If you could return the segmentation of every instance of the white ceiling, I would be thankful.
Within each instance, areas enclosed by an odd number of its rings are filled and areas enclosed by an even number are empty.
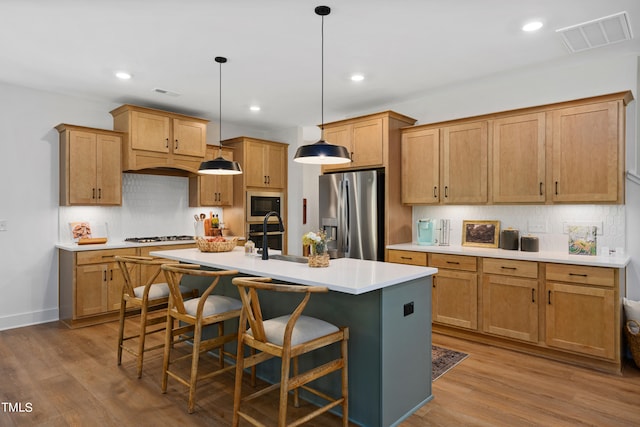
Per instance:
[[[219,85],[219,65],[213,61],[215,56],[227,56],[228,62],[222,66],[222,120],[257,129],[269,130],[321,123],[321,18],[313,12],[317,5],[331,6],[332,13],[324,18],[324,121],[347,117],[355,112],[382,110],[395,103],[426,94],[436,88],[471,79],[554,62],[581,61],[591,56],[625,53],[640,55],[640,0],[383,0],[120,0],[0,0],[0,81],[115,103],[130,103],[182,112],[218,121]],[[555,30],[621,12],[627,11],[635,39],[571,55]],[[537,33],[523,33],[520,26],[535,17],[546,25]],[[125,69],[135,76],[130,81],[119,81],[113,73]],[[348,77],[355,71],[366,75],[364,82],[352,83]],[[181,96],[162,95],[153,91],[155,87],[176,92]],[[253,102],[263,107],[259,113],[248,111]]]

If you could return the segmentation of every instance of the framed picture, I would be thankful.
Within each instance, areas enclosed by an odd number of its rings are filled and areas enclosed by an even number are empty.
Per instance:
[[[499,221],[475,220],[463,220],[462,239],[462,246],[469,246],[493,248],[497,248],[499,244],[499,231],[500,225]]]

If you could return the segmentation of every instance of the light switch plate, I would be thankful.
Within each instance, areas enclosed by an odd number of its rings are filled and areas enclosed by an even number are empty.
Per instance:
[[[547,233],[547,225],[545,220],[529,220],[527,226],[527,231],[530,233]]]

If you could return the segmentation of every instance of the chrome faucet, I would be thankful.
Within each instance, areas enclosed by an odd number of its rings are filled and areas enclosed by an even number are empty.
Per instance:
[[[285,231],[283,223],[281,218],[279,214],[274,211],[269,211],[265,216],[263,222],[263,229],[262,252],[262,260],[268,260],[268,254],[267,231],[267,226],[268,218],[274,215],[278,218],[279,224],[279,232],[284,232]]]

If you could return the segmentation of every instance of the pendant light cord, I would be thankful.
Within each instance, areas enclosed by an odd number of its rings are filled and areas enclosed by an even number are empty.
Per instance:
[[[219,62],[219,157],[222,157],[222,150],[221,152],[222,146],[221,128],[222,124],[222,62]]]
[[[324,15],[321,15],[321,125],[321,140],[325,141],[324,140]]]

